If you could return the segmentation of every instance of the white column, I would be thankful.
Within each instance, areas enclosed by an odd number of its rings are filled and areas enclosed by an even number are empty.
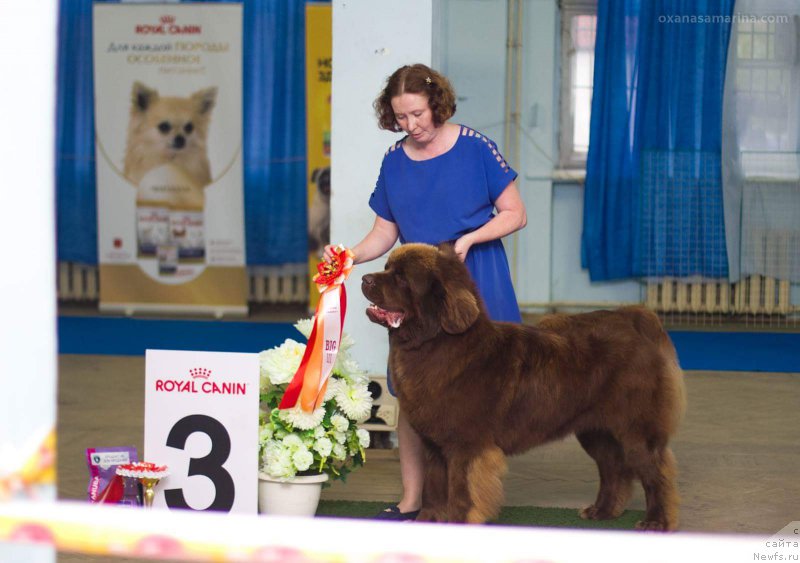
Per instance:
[[[0,105],[0,187],[3,199],[0,209],[0,259],[4,263],[0,280],[0,377],[0,478],[18,472],[26,460],[33,455],[55,423],[56,383],[56,330],[54,181],[55,69],[57,3],[53,0],[0,0],[0,73],[4,84]],[[0,560],[53,561],[52,548],[0,545]],[[39,487],[35,492],[46,501],[55,497],[53,487]]]
[[[376,216],[367,203],[374,187],[384,153],[398,135],[378,129],[372,104],[390,74],[400,66],[415,63],[431,64],[435,0],[375,0],[367,1],[333,0],[333,52],[331,174],[331,241],[353,247],[368,232]],[[370,322],[364,312],[368,304],[360,290],[361,275],[384,268],[384,259],[379,259],[356,267],[347,283],[348,307],[345,329],[357,341],[353,357],[370,373],[385,373],[388,350],[387,330]]]

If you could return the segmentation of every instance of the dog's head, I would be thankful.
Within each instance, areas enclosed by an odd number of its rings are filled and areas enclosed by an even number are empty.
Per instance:
[[[217,89],[213,87],[198,91],[187,97],[161,97],[157,90],[150,88],[139,82],[135,82],[132,89],[129,140],[144,146],[167,157],[195,150],[204,150],[211,113],[216,101]]]
[[[362,292],[371,303],[366,312],[371,321],[386,327],[404,341],[418,344],[434,337],[443,331],[450,334],[458,334],[467,331],[484,313],[481,299],[466,267],[457,257],[450,244],[444,243],[438,247],[422,244],[405,244],[391,253],[384,271],[366,275],[362,279]]]
[[[311,181],[316,184],[318,192],[318,197],[322,197],[329,201],[331,192],[330,173],[330,166],[314,169],[311,176]]]

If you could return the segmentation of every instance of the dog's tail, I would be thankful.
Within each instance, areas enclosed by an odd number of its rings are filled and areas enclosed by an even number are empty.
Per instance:
[[[642,306],[625,307],[625,311],[631,313],[636,330],[655,345],[658,349],[663,360],[662,383],[667,403],[669,416],[667,427],[669,435],[674,434],[685,412],[687,403],[683,371],[680,366],[676,350],[668,334],[664,328],[658,316],[652,311]]]

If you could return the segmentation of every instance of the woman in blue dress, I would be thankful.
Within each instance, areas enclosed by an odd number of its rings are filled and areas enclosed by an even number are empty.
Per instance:
[[[388,252],[399,239],[401,243],[416,242],[436,244],[446,241],[453,241],[455,251],[468,268],[481,294],[491,319],[502,321],[520,322],[520,315],[501,238],[526,226],[526,212],[516,184],[516,173],[503,158],[492,141],[481,133],[466,126],[448,122],[456,110],[455,93],[447,78],[422,64],[401,67],[392,74],[374,104],[380,128],[397,132],[403,131],[407,135],[386,150],[375,189],[369,202],[376,215],[373,227],[353,249],[355,263],[368,262]],[[405,419],[401,410],[397,428],[403,492],[402,500],[379,514],[378,519],[415,520],[421,506],[424,475],[424,452],[421,440]],[[325,248],[325,259],[332,259],[332,246]]]

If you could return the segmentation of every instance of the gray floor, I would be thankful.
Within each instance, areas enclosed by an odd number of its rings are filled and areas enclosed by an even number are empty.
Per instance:
[[[798,435],[800,428],[800,374],[762,374],[735,372],[687,372],[688,412],[673,446],[680,469],[679,484],[682,498],[681,530],[729,533],[771,533],[800,518],[800,482],[797,471],[800,466]],[[58,460],[59,498],[84,500],[88,476],[84,455],[86,447],[134,445],[143,450],[143,399],[144,357],[85,356],[65,355],[59,358]],[[593,501],[597,485],[596,468],[573,438],[535,450],[511,460],[506,483],[506,504],[580,508]],[[323,492],[323,499],[368,500],[393,500],[400,494],[399,465],[395,450],[369,451],[366,465],[350,475],[346,484],[337,483]],[[60,561],[96,561],[104,559],[62,553]],[[643,508],[643,497],[639,489],[630,506]]]

